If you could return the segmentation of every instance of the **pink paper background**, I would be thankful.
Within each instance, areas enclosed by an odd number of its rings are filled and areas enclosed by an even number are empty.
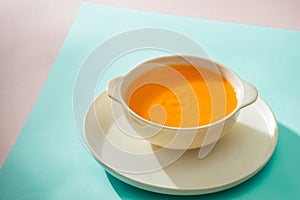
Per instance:
[[[43,85],[61,47],[79,7],[81,0],[56,0],[48,1],[30,0],[26,1],[8,0],[3,0],[0,5],[0,22],[1,26],[0,37],[0,108],[1,113],[0,118],[1,125],[0,132],[0,168],[5,160],[25,122]],[[156,12],[186,16],[257,25],[274,27],[288,29],[300,30],[300,0],[270,0],[250,1],[226,0],[228,1],[214,0],[207,1],[201,0],[135,0],[127,1],[121,0],[92,0],[91,2]]]

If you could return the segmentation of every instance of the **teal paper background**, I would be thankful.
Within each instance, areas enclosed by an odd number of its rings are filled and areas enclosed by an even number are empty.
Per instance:
[[[103,169],[87,152],[78,138],[73,118],[72,99],[74,84],[81,65],[91,51],[104,41],[123,32],[139,28],[151,27],[164,28],[176,31],[189,37],[201,45],[208,53],[211,58],[228,66],[243,78],[257,87],[260,95],[270,106],[276,115],[279,126],[279,138],[277,148],[272,158],[266,167],[254,177],[242,184],[231,189],[213,194],[189,197],[193,199],[263,199],[269,198],[276,199],[300,199],[300,122],[298,116],[300,112],[300,83],[299,79],[300,55],[300,31],[295,31],[229,23],[167,15],[103,6],[90,3],[83,3],[44,86],[22,131],[0,172],[0,200],[29,199],[132,199],[179,199],[183,197],[167,196],[144,191],[125,184],[106,173]],[[99,85],[99,93],[106,85]]]

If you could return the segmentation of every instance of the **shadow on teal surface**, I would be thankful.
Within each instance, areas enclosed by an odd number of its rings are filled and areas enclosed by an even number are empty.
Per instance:
[[[300,184],[299,174],[293,174],[296,172],[300,172],[300,158],[299,154],[300,150],[300,135],[279,123],[278,125],[279,133],[278,143],[275,152],[266,166],[256,175],[245,182],[239,185],[229,189],[215,193],[195,196],[189,196],[189,199],[226,199],[239,198],[252,199],[258,195],[263,199],[268,198],[272,194],[271,196],[275,196],[279,199],[288,198],[289,196],[295,198],[294,194],[300,194],[299,186]],[[181,199],[187,197],[181,196],[176,196],[166,195],[145,191],[126,184],[108,173],[106,174],[112,186],[121,199]],[[289,184],[289,188],[285,186]]]

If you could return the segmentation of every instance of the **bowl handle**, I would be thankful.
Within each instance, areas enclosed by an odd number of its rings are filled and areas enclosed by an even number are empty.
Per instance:
[[[243,98],[241,103],[240,108],[243,108],[255,102],[258,96],[258,93],[256,88],[252,85],[246,81],[242,80],[242,84],[244,89],[244,93]]]
[[[122,78],[120,75],[119,77],[113,78],[113,79],[109,81],[107,89],[108,96],[115,101],[121,104],[122,104],[121,98],[122,99],[120,90],[119,85]]]

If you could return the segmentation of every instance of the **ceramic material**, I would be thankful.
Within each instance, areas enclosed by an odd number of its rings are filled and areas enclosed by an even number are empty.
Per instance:
[[[131,160],[129,156],[124,158],[120,153],[113,153],[117,147],[120,151],[128,152],[133,155],[146,155],[148,153],[150,162],[154,162],[163,163],[160,156],[156,155],[157,148],[152,145],[146,140],[140,139],[124,134],[117,126],[112,113],[111,107],[113,103],[106,93],[102,93],[94,102],[86,115],[85,128],[85,140],[88,148],[99,163],[109,172],[121,180],[134,186],[147,190],[166,194],[187,195],[202,194],[214,192],[226,189],[234,186],[248,179],[260,170],[267,162],[273,153],[277,143],[278,134],[276,121],[271,111],[265,102],[260,98],[252,105],[242,110],[237,121],[236,125],[232,128],[231,133],[221,139],[210,154],[202,160],[197,158],[198,150],[188,150],[178,159],[166,166],[156,170],[144,172],[140,169],[147,160],[142,161],[137,157]],[[127,172],[121,169],[116,169],[114,165],[115,160],[120,160],[125,167],[130,165],[135,166],[138,173]],[[150,156],[149,152],[154,152]]]
[[[247,82],[241,79],[228,68],[218,63],[213,62],[204,58],[192,56],[166,56],[147,61],[139,65],[127,74],[124,76],[115,78],[109,82],[108,89],[108,95],[113,99],[121,104],[128,114],[129,121],[131,126],[144,137],[148,139],[153,144],[172,149],[192,149],[210,145],[214,145],[216,141],[226,135],[235,123],[241,109],[253,103],[257,98],[258,94],[256,88]],[[142,74],[155,68],[172,64],[185,64],[197,66],[209,69],[227,78],[233,86],[237,95],[238,104],[234,111],[222,119],[218,121],[202,126],[185,128],[181,128],[165,126],[146,120],[135,113],[127,105],[125,96],[130,84],[138,77]],[[167,82],[176,82],[176,80],[170,80]],[[137,85],[134,88],[141,86]]]

